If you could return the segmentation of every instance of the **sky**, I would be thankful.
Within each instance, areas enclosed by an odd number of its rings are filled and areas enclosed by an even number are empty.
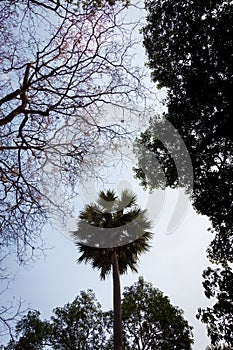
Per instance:
[[[206,326],[196,319],[197,308],[209,306],[210,302],[204,295],[204,291],[202,287],[202,272],[209,264],[206,255],[206,249],[212,239],[211,234],[207,229],[210,225],[207,218],[196,213],[181,190],[158,190],[151,194],[141,188],[132,173],[132,167],[135,163],[135,159],[122,149],[118,149],[111,161],[107,173],[107,178],[102,182],[86,179],[86,183],[81,186],[79,196],[77,200],[77,215],[67,219],[67,227],[63,228],[58,220],[53,221],[53,229],[49,224],[44,228],[43,233],[48,248],[43,256],[25,267],[21,267],[13,261],[9,261],[9,270],[15,271],[15,280],[10,286],[9,290],[5,293],[3,302],[21,298],[24,302],[25,307],[39,310],[43,318],[49,318],[54,308],[72,301],[78,295],[81,290],[93,289],[104,310],[112,308],[112,280],[100,281],[97,271],[92,271],[91,266],[75,264],[78,257],[77,249],[69,236],[69,230],[74,227],[78,212],[87,203],[95,199],[99,189],[114,188],[119,194],[122,189],[129,188],[137,194],[140,207],[148,210],[148,215],[153,222],[154,237],[150,251],[141,257],[138,269],[138,274],[129,273],[121,278],[123,291],[124,286],[129,286],[138,280],[138,276],[143,276],[146,281],[150,282],[170,298],[172,304],[184,310],[184,316],[194,328],[194,334],[195,342],[192,350],[202,350],[210,343],[206,335]],[[143,49],[139,47],[137,61],[145,62],[145,58]],[[161,105],[157,104],[157,110],[161,111]]]
[[[154,216],[154,224],[152,230],[154,234],[151,250],[142,256],[138,268],[138,273],[129,273],[121,277],[122,287],[131,285],[138,280],[138,276],[143,276],[145,280],[152,283],[154,287],[158,288],[169,297],[172,305],[177,306],[184,310],[184,316],[194,328],[194,334],[195,342],[193,348],[195,350],[205,349],[209,342],[204,325],[195,318],[198,307],[206,307],[211,303],[204,295],[202,284],[202,272],[209,264],[206,258],[206,249],[211,239],[211,235],[207,229],[210,225],[207,218],[196,214],[190,204],[187,209],[185,216],[181,219],[172,233],[168,234],[167,228],[169,220],[174,212],[179,194],[178,190],[157,190],[154,199],[163,198],[159,205],[158,216],[154,215],[154,208],[149,200],[150,195],[139,187],[137,182],[131,175],[122,174],[112,187],[119,190],[126,187],[133,190],[138,196],[138,202],[142,208],[147,208],[149,217]],[[25,267],[20,267],[12,262],[11,268],[16,272],[16,279],[5,296],[5,301],[22,298],[25,307],[40,310],[42,319],[50,317],[53,309],[72,301],[82,290],[93,289],[104,310],[112,309],[112,281],[110,277],[105,281],[100,281],[98,273],[85,264],[77,264],[78,252],[72,240],[68,237],[67,233],[63,234],[59,231],[60,227],[52,229],[48,224],[44,231],[48,249],[45,256]],[[81,199],[85,202],[84,194]]]

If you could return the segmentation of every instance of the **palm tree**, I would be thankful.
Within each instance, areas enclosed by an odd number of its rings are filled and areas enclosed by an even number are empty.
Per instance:
[[[150,249],[149,241],[152,237],[152,233],[148,231],[151,227],[151,223],[146,216],[146,210],[141,210],[137,205],[137,199],[135,194],[127,190],[123,191],[120,197],[116,196],[115,192],[107,189],[106,193],[101,190],[97,202],[85,206],[84,210],[80,213],[79,220],[77,224],[77,230],[72,233],[76,244],[81,255],[76,262],[80,263],[83,262],[88,263],[90,262],[93,268],[100,270],[100,278],[104,280],[112,271],[113,279],[113,300],[114,322],[113,330],[114,340],[114,350],[122,350],[123,346],[122,333],[121,300],[120,275],[126,273],[128,268],[137,273],[137,264],[139,260],[139,256]]]

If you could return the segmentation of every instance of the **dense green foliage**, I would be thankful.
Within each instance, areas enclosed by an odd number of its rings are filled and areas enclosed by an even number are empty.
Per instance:
[[[98,350],[104,348],[106,340],[106,332],[104,331],[103,314],[100,305],[96,300],[94,293],[90,290],[86,292],[81,292],[72,303],[68,303],[63,307],[58,307],[53,310],[53,315],[50,321],[42,321],[40,318],[40,311],[29,311],[16,326],[16,337],[15,341],[10,341],[5,350],[41,350],[45,349],[64,350],[88,350],[86,349]]]
[[[191,198],[194,207],[198,213],[209,216],[215,236],[208,250],[208,254],[211,261],[223,265],[221,275],[213,273],[208,287],[213,289],[216,283],[219,291],[214,293],[218,300],[222,299],[227,293],[225,283],[218,281],[225,275],[225,280],[232,276],[231,270],[228,266],[233,262],[233,238],[232,231],[233,217],[232,213],[233,193],[232,179],[233,175],[232,160],[233,162],[232,121],[233,101],[232,97],[233,83],[233,3],[229,1],[217,0],[213,1],[191,0],[146,1],[147,17],[147,23],[143,30],[144,42],[148,58],[148,64],[152,72],[152,78],[159,86],[167,88],[167,112],[161,117],[159,122],[152,120],[149,128],[136,142],[135,150],[138,156],[138,163],[135,169],[136,177],[140,179],[143,185],[155,188],[161,185],[172,187],[182,186],[188,182],[178,176],[173,155],[181,154],[179,163],[184,175],[187,168],[185,155],[180,151],[180,142],[171,142],[167,145],[161,142],[161,135],[167,135],[165,119],[173,126],[184,141],[192,161],[194,176],[194,186]],[[208,310],[209,316],[201,319],[208,324],[209,334],[213,339],[217,333],[219,339],[228,340],[230,318],[228,312],[222,307],[222,316],[214,332],[211,322],[214,313],[218,320],[217,305],[212,310]],[[153,162],[155,155],[160,165],[164,177]],[[224,314],[229,322],[224,323]],[[229,302],[233,303],[231,292]]]
[[[204,271],[205,282],[203,283],[205,288],[205,293],[208,298],[212,297],[218,300],[217,301],[212,308],[208,307],[207,309],[199,309],[198,318],[200,318],[203,322],[207,323],[207,330],[213,344],[218,344],[223,338],[227,345],[231,348],[233,343],[233,304],[232,300],[233,282],[233,274],[230,268],[221,269],[219,268],[214,270],[209,268]]]
[[[15,341],[11,341],[3,350],[45,350],[49,349],[58,350],[108,350],[113,349],[112,338],[112,311],[103,312],[92,291],[90,291],[80,293],[73,302],[67,304],[63,307],[58,307],[53,310],[53,315],[49,321],[45,320],[41,320],[39,311],[31,311],[20,320],[16,326]],[[181,309],[171,306],[169,299],[160,291],[145,281],[140,277],[137,283],[130,287],[126,287],[123,296],[122,305],[123,313],[124,345],[126,350],[130,349],[139,350],[167,350],[176,348],[180,350],[189,350],[192,342],[191,328],[183,317]]]
[[[158,1],[150,1],[146,3],[148,12],[147,23],[143,30],[144,42],[149,60],[148,64],[152,71],[153,80],[158,81],[160,86],[165,86],[168,90],[167,106],[169,112],[164,116],[176,129],[184,141],[189,152],[193,164],[195,180],[194,186],[193,203],[197,211],[209,217],[216,232],[216,236],[209,253],[214,262],[232,261],[232,214],[232,206],[233,196],[231,179],[233,174],[232,164],[233,152],[231,117],[232,117],[233,103],[231,94],[233,81],[233,30],[232,26],[233,12],[233,3],[221,1],[183,1],[167,0],[162,2]],[[164,146],[153,132],[154,126],[144,136],[147,140],[146,147],[152,147],[155,152],[164,154]],[[166,162],[166,168],[167,172],[171,171],[169,185],[177,185],[177,178],[169,158],[169,154],[165,154],[164,159],[160,159],[162,163]],[[150,179],[156,177],[156,167],[152,173],[148,172],[146,176]],[[175,149],[180,145],[173,144]],[[145,139],[141,139],[145,145]],[[142,174],[141,178],[146,181]]]
[[[162,292],[152,286],[152,284],[145,282],[141,276],[138,282],[130,287],[125,288],[123,295],[122,312],[123,310],[123,324],[125,344],[125,350],[139,350],[146,349],[169,350],[179,349],[180,350],[186,350],[191,349],[192,339],[191,327],[189,327],[188,323],[183,317],[182,312],[179,308],[172,306],[168,297],[164,296]]]
[[[51,337],[51,343],[54,349],[58,350],[60,349],[64,350],[79,349],[92,349],[98,350],[102,348],[105,342],[105,338],[103,318],[103,314],[101,310],[100,304],[96,301],[94,293],[91,291],[81,293],[80,297],[78,297],[70,304],[68,304],[63,307],[56,308],[54,311],[54,316],[51,318],[53,330]]]
[[[26,315],[18,322],[16,326],[15,333],[17,341],[11,340],[6,348],[3,349],[10,350],[42,350],[48,344],[50,335],[52,329],[48,321],[42,321],[40,318],[40,312],[35,310],[33,311],[29,311],[27,315]]]

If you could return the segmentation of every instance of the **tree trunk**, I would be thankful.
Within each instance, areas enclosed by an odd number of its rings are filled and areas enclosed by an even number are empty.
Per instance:
[[[122,326],[122,319],[121,300],[121,296],[120,277],[118,261],[118,258],[115,250],[114,250],[111,257],[112,258],[113,280],[113,301],[114,323],[113,329],[114,341],[114,350],[123,350],[123,345]]]

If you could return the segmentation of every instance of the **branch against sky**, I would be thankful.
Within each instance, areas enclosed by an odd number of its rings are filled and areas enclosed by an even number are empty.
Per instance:
[[[107,5],[93,9],[87,6],[71,5],[64,1],[26,1],[22,0],[15,2],[5,0],[0,3],[2,21],[0,31],[0,137],[0,204],[0,228],[2,244],[15,244],[20,261],[25,260],[25,247],[30,247],[33,255],[37,247],[39,232],[48,218],[44,202],[52,201],[42,184],[49,181],[48,173],[56,173],[56,187],[60,184],[66,187],[67,193],[71,193],[78,180],[86,174],[91,172],[101,158],[104,148],[110,148],[114,138],[123,138],[127,133],[126,129],[115,123],[103,123],[101,114],[102,106],[111,104],[122,107],[142,102],[145,98],[146,90],[142,85],[143,73],[133,63],[133,50],[138,40],[135,35],[139,22],[130,22],[124,18],[124,8],[121,4],[114,6]]]
[[[21,299],[17,300],[10,301],[4,304],[5,305],[0,305],[0,337],[4,337],[6,335],[10,336],[11,339],[13,339],[14,327],[15,325],[23,315],[26,311],[23,304],[24,304]],[[5,250],[1,247],[0,254],[0,295],[2,299],[10,287],[11,284],[14,280],[14,275],[10,273],[7,267],[8,263],[8,258],[12,252]]]

